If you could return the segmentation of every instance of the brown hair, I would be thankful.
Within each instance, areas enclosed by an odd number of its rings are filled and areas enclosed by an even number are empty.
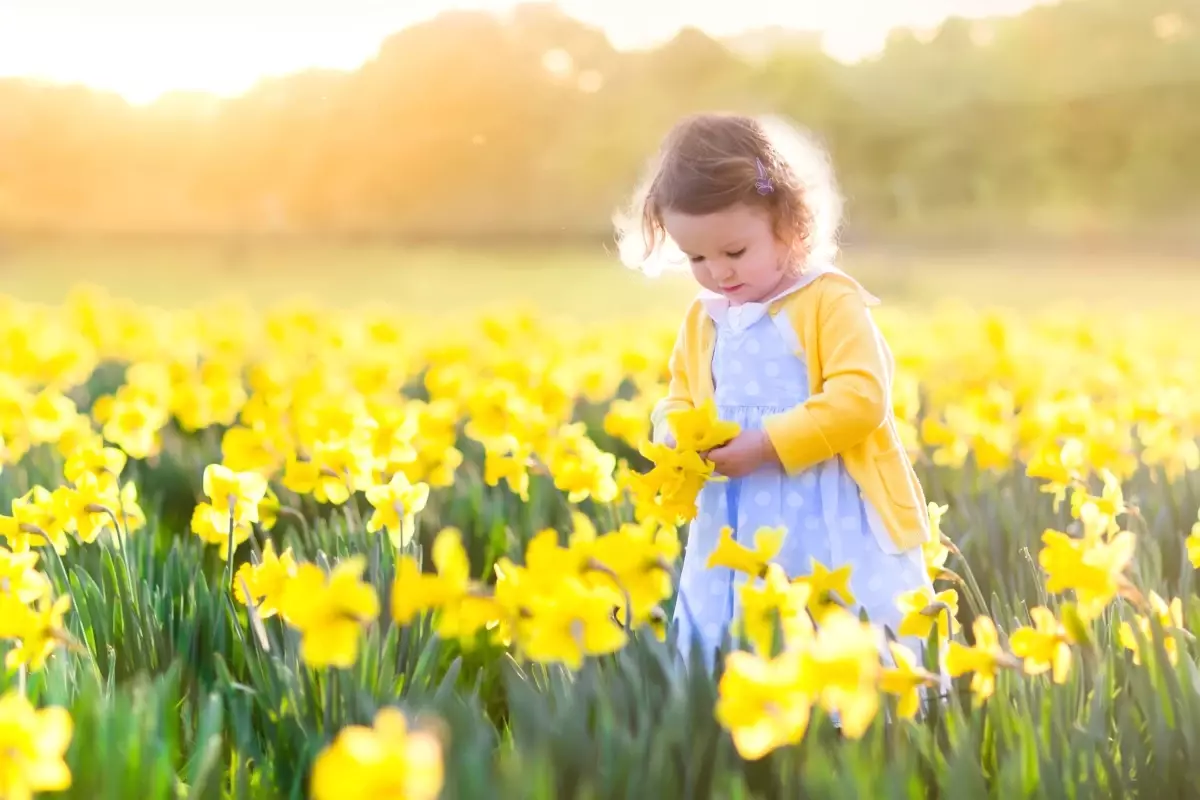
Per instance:
[[[622,258],[626,263],[653,272],[659,271],[650,264],[662,257],[662,246],[670,243],[662,221],[666,210],[692,215],[715,213],[739,203],[769,211],[777,239],[791,246],[798,261],[814,253],[815,244],[824,252],[836,237],[836,220],[830,231],[829,218],[837,216],[840,210],[825,154],[786,123],[775,118],[761,119],[734,114],[706,113],[687,116],[670,129],[628,212],[615,218]],[[769,191],[761,184],[764,177],[769,183]]]

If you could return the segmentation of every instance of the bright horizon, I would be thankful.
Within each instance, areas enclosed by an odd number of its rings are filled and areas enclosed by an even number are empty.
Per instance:
[[[172,91],[199,91],[228,97],[242,93],[264,78],[311,68],[355,69],[374,55],[383,40],[396,31],[454,8],[505,12],[519,3],[511,0],[0,0],[0,77],[22,77],[62,83],[78,83],[118,93],[132,103],[144,104]],[[556,4],[569,15],[603,30],[617,49],[649,47],[671,38],[682,26],[691,25],[720,38],[770,26],[821,33],[827,53],[849,62],[879,52],[889,31],[899,27],[932,28],[952,14],[972,18],[1015,14],[1047,0],[843,0],[836,6],[826,0],[794,0],[790,9],[778,0],[740,0],[736,3],[702,6],[678,0],[560,0]]]

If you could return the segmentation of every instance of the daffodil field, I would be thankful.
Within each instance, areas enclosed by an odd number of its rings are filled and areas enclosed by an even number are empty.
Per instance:
[[[677,319],[579,325],[520,315],[482,317],[467,327],[434,318],[284,305],[258,313],[234,304],[163,312],[82,288],[54,308],[0,298],[0,652],[0,798],[320,798],[1080,798],[1188,796],[1200,782],[1200,649],[1189,630],[1200,620],[1193,570],[1199,562],[1200,325],[1144,311],[1118,315],[884,309],[877,317],[898,359],[893,405],[925,488],[937,538],[923,552],[936,589],[901,597],[901,630],[880,630],[851,612],[857,577],[835,563],[787,576],[770,562],[786,531],[759,530],[752,549],[725,538],[711,562],[750,574],[727,649],[710,668],[701,652],[681,653],[667,624],[696,492],[715,475],[700,453],[735,433],[706,407],[674,415],[676,446],[650,445],[649,407],[662,395]],[[898,643],[909,636],[928,642],[922,654]]]

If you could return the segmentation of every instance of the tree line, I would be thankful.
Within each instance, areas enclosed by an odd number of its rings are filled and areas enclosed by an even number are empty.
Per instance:
[[[948,21],[932,34],[898,30],[878,57],[847,66],[825,55],[817,44],[780,31],[763,31],[753,40],[719,41],[691,28],[651,51],[615,51],[603,34],[544,4],[523,5],[504,18],[478,12],[451,12],[395,33],[362,68],[349,72],[313,70],[271,80],[232,100],[179,93],[138,108],[107,92],[15,80],[0,81],[0,232],[257,232],[366,233],[413,237],[602,236],[664,130],[682,114],[703,109],[782,112],[810,129],[830,148],[854,228],[866,231],[1134,226],[1195,221],[1200,208],[1200,0],[1066,0],[1009,18]]]

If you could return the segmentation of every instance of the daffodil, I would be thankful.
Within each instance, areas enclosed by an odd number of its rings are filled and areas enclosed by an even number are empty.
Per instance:
[[[649,406],[644,395],[635,400],[617,399],[610,404],[603,420],[603,426],[606,434],[622,441],[636,450],[650,441]]]
[[[303,461],[297,456],[290,457],[286,463],[283,485],[300,494],[310,494],[319,501],[339,505],[344,505],[355,491],[365,491],[374,485],[373,468],[374,457],[369,447],[358,440],[318,440],[313,444],[311,458]]]
[[[616,464],[616,457],[599,449],[586,434],[586,427],[580,423],[561,427],[550,440],[546,449],[545,461],[556,487],[567,494],[568,502],[577,503],[590,497],[601,503],[611,502],[615,498],[617,489],[613,474]]]
[[[53,492],[53,497],[67,529],[76,532],[82,542],[88,544],[94,542],[103,531],[111,529],[115,519],[118,523],[122,505],[115,482],[103,484],[93,472],[82,472],[78,476],[74,487],[61,486]]]
[[[802,649],[802,684],[805,691],[814,696],[825,711],[839,715],[843,735],[855,740],[865,734],[879,707],[878,680],[881,668],[879,655],[880,635],[870,624],[861,621],[849,611],[836,607],[828,610],[818,626],[817,635],[810,645]]]
[[[56,442],[75,422],[78,412],[73,401],[54,388],[47,388],[37,393],[30,406],[27,422],[30,439],[35,443],[45,443]]]
[[[1073,517],[1080,520],[1084,526],[1084,538],[1111,537],[1120,531],[1118,517],[1126,513],[1126,509],[1121,484],[1111,472],[1104,470],[1102,474],[1104,486],[1100,497],[1093,497],[1077,486],[1071,496],[1071,512]]]
[[[931,580],[937,580],[945,574],[945,563],[950,552],[943,540],[944,535],[941,530],[941,521],[949,506],[929,502],[928,507],[930,530],[930,537],[922,546],[922,555],[926,570]]]
[[[846,564],[832,570],[815,559],[811,559],[811,571],[809,575],[793,577],[794,582],[806,585],[809,589],[808,608],[817,624],[822,624],[829,612],[853,606],[857,601],[850,588],[851,566]]]
[[[987,617],[977,617],[972,626],[974,645],[968,646],[956,641],[950,643],[945,663],[948,674],[952,677],[973,673],[970,687],[977,700],[986,700],[995,692],[996,672],[1006,663],[1006,654],[1000,645],[998,633],[992,620]]]
[[[247,563],[238,568],[234,581],[234,595],[244,605],[253,605],[258,616],[263,619],[269,618],[279,613],[288,584],[297,574],[297,565],[290,547],[281,554],[276,554],[273,541],[268,540],[263,547],[261,561],[257,563]]]
[[[727,525],[720,530],[717,544],[706,562],[706,568],[724,567],[754,577],[765,575],[769,563],[780,552],[786,532],[783,528],[760,528],[754,535],[755,548],[751,549],[737,542],[733,537],[733,529]]]
[[[1050,610],[1039,605],[1029,611],[1034,626],[1023,626],[1014,631],[1009,639],[1013,656],[1023,659],[1025,674],[1035,675],[1050,671],[1054,683],[1061,684],[1065,682],[1070,670],[1072,660],[1071,643],[1067,631]]]
[[[9,595],[22,604],[30,604],[47,594],[50,589],[50,582],[46,575],[36,569],[40,556],[36,551],[12,552],[0,546],[0,595]],[[3,623],[0,623],[0,630],[3,630]]]
[[[229,562],[237,548],[251,537],[252,532],[251,523],[235,519],[231,536],[228,516],[222,514],[207,503],[200,503],[194,508],[191,523],[191,529],[204,543],[217,545],[219,555],[222,561]],[[224,519],[224,527],[219,521]]]
[[[18,645],[9,651],[6,657],[6,666],[10,669],[24,667],[34,672],[40,671],[58,646],[69,641],[63,625],[64,618],[71,605],[69,596],[63,595],[52,601],[48,595],[44,595],[38,600],[35,608],[7,610],[4,615],[17,619],[15,638],[19,640]]]
[[[920,667],[913,652],[898,642],[889,642],[889,650],[894,665],[882,670],[879,680],[880,690],[897,698],[896,712],[902,719],[913,719],[920,707],[920,688],[937,685],[937,676]]]
[[[12,551],[23,552],[47,543],[60,555],[65,554],[68,546],[67,529],[71,519],[64,514],[60,503],[51,492],[40,486],[35,486],[22,496],[11,501],[12,517],[0,516],[0,534],[6,538]]]
[[[367,501],[376,509],[367,523],[367,531],[372,534],[385,529],[393,546],[399,549],[408,546],[416,532],[415,517],[425,508],[429,495],[429,487],[425,484],[411,484],[404,473],[396,473],[386,485],[370,487],[366,492]]]
[[[85,473],[94,477],[102,491],[116,490],[119,477],[127,462],[127,454],[119,448],[104,446],[102,439],[97,438],[72,450],[64,464],[63,473],[66,480],[77,485]]]
[[[1189,561],[1193,567],[1200,569],[1200,513],[1198,513],[1196,522],[1192,526],[1190,534],[1186,540],[1186,550]]]
[[[1181,598],[1176,597],[1169,604],[1155,592],[1150,592],[1147,598],[1151,613],[1164,632],[1163,646],[1170,664],[1174,665],[1178,659],[1178,646],[1174,632],[1184,629]],[[1118,631],[1118,637],[1121,644],[1132,653],[1134,664],[1141,664],[1143,659],[1133,625],[1127,621],[1122,621]],[[1153,646],[1154,636],[1151,622],[1148,616],[1139,615],[1134,619],[1139,632],[1143,638]]]
[[[203,472],[203,488],[211,509],[213,527],[228,534],[231,525],[244,525],[258,522],[258,508],[267,491],[267,481],[261,474],[254,472],[238,473],[220,464],[209,464]]]
[[[668,414],[666,418],[674,435],[677,449],[683,451],[704,452],[723,445],[733,439],[740,431],[739,425],[735,422],[720,420],[714,401],[710,399],[700,405],[693,408],[682,409]]]
[[[400,556],[391,596],[393,620],[402,625],[410,624],[417,615],[432,611],[438,611],[438,634],[445,638],[467,639],[502,615],[499,605],[482,586],[471,580],[469,559],[463,545],[461,532],[453,528],[446,528],[439,532],[433,543],[432,558],[437,574],[423,573],[415,559],[408,555]]]
[[[584,551],[597,567],[584,572],[583,578],[596,590],[608,590],[621,608],[619,616],[623,620],[627,610],[632,616],[634,626],[649,621],[654,610],[670,596],[673,590],[672,566],[679,556],[681,549],[679,538],[674,529],[659,529],[655,526],[627,524],[614,531],[593,537],[580,536],[578,532],[572,537],[571,548]],[[631,608],[624,608],[627,601]]]
[[[282,600],[282,612],[289,625],[298,629],[302,634],[301,654],[306,663],[314,667],[351,667],[357,659],[362,627],[377,618],[379,611],[379,602],[374,590],[360,580],[365,567],[365,560],[358,555],[339,562],[328,577],[320,567],[309,563],[301,564],[286,586]]]
[[[1107,541],[1091,539],[1074,539],[1058,531],[1046,530],[1041,537],[1044,545],[1039,554],[1039,563],[1047,573],[1046,589],[1055,593],[1073,590],[1076,595],[1079,612],[1086,619],[1095,619],[1117,595],[1124,582],[1123,573],[1132,559],[1135,546],[1135,535],[1129,532],[1121,532]]]
[[[484,481],[489,486],[497,486],[501,480],[505,481],[511,490],[527,503],[529,498],[530,468],[532,453],[530,449],[518,446],[514,448],[506,448],[505,453],[489,447],[485,452],[484,471]]]
[[[70,788],[72,775],[64,759],[73,735],[73,722],[67,709],[53,707],[39,710],[34,708],[24,696],[14,690],[0,696],[0,797],[14,800],[32,798],[37,792],[60,792]]]
[[[929,586],[922,586],[901,594],[896,598],[896,605],[903,615],[897,632],[899,636],[927,639],[936,626],[939,640],[945,641],[958,631],[960,626],[957,620],[958,606],[958,595],[956,590],[951,589],[935,594]]]
[[[744,652],[734,652],[727,655],[719,685],[715,715],[720,725],[731,733],[735,747],[740,755],[747,760],[758,760],[778,748],[802,741],[811,716],[812,698],[802,690],[800,679],[800,655],[791,650],[773,658]]]
[[[613,615],[611,595],[593,591],[577,578],[566,578],[558,582],[553,593],[540,593],[530,598],[527,609],[532,619],[520,643],[523,653],[532,660],[545,663],[559,662],[571,669],[578,669],[586,655],[602,655],[614,652],[624,646],[628,636]]]
[[[410,730],[403,713],[394,707],[378,710],[372,727],[354,725],[343,728],[329,746],[318,755],[313,767],[311,792],[314,800],[373,800],[385,798],[403,798],[407,800],[434,800],[441,794],[444,778],[442,746],[431,732]]]
[[[800,642],[811,638],[814,633],[813,623],[807,611],[810,589],[809,585],[791,583],[779,565],[768,564],[763,582],[748,582],[743,585],[740,594],[742,613],[737,623],[739,632],[752,643],[756,652],[764,656],[772,656],[778,648],[794,647]],[[776,640],[777,627],[781,634],[781,640]]]
[[[1027,466],[1026,473],[1029,477],[1048,481],[1040,490],[1053,495],[1055,508],[1063,501],[1070,486],[1083,478],[1086,452],[1082,441],[1072,438],[1060,446],[1048,443],[1043,449],[1037,451]]]

